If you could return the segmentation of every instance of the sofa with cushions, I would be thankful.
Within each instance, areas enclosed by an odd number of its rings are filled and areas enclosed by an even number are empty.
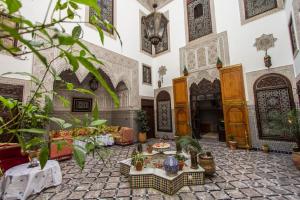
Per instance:
[[[10,168],[18,165],[26,163],[29,161],[27,156],[26,155],[22,155],[20,145],[15,143],[0,143],[0,166],[1,168],[4,172]]]

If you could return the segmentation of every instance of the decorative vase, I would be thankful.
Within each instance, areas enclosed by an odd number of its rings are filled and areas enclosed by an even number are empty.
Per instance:
[[[263,144],[262,149],[262,151],[265,153],[269,153],[269,146],[264,146]]]
[[[293,153],[292,154],[292,160],[297,169],[300,170],[300,149],[294,149]]]
[[[161,85],[162,83],[160,79],[158,82],[158,88],[161,88]]]
[[[265,67],[270,68],[272,65],[271,56],[270,56],[266,54],[266,56],[264,58]]]
[[[28,156],[28,158],[30,162],[29,161],[29,166],[27,167],[32,168],[39,166],[39,162],[38,159],[40,152],[40,150],[29,150],[28,152],[27,150]]]
[[[143,163],[141,161],[137,161],[135,164],[136,171],[142,171],[143,167]]]
[[[236,150],[237,148],[237,142],[235,141],[229,141],[228,144],[229,144],[229,148],[232,150]]]
[[[147,147],[147,152],[150,154],[152,154],[153,149],[152,145],[149,144]]]
[[[138,144],[137,149],[138,152],[141,153],[143,152],[143,148],[142,144]]]
[[[168,156],[165,160],[163,165],[167,175],[169,176],[173,176],[177,174],[179,169],[179,167],[177,159],[173,156]]]
[[[145,143],[147,139],[147,134],[143,132],[139,132],[138,137],[138,141],[141,143]]]
[[[184,160],[180,160],[178,166],[179,164],[179,171],[182,171],[185,164],[185,161]]]
[[[196,151],[192,149],[190,150],[191,164],[190,168],[193,169],[198,169],[197,155],[197,151]]]
[[[207,154],[203,154],[199,155],[199,164],[205,171],[205,175],[212,176],[216,171],[216,169],[214,159],[210,152],[205,153]]]

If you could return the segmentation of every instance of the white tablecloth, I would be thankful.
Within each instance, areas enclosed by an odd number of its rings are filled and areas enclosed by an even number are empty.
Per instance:
[[[14,167],[5,172],[3,179],[2,186],[2,200],[12,200],[19,199],[23,200],[27,199],[30,195],[35,194],[40,192],[44,189],[52,186],[56,186],[62,184],[62,176],[60,167],[58,161],[49,160],[43,170],[41,170],[40,166],[33,168],[28,168],[28,163],[17,166]]]

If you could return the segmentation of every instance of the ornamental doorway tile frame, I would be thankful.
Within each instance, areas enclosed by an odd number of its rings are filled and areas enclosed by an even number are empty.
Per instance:
[[[272,9],[263,13],[257,15],[248,19],[246,19],[245,8],[245,4],[244,0],[239,0],[239,6],[241,22],[242,25],[246,24],[250,22],[252,22],[263,17],[273,14],[284,9],[284,0],[276,0],[277,2],[277,8]]]
[[[185,31],[185,33],[186,44],[192,44],[196,43],[200,40],[202,40],[213,35],[217,33],[216,26],[216,20],[215,9],[214,0],[209,0],[210,4],[211,24],[212,22],[212,33],[209,34],[196,39],[191,41],[189,41],[189,33],[188,18],[187,13],[188,15],[187,6],[187,0],[183,0],[184,12]]]

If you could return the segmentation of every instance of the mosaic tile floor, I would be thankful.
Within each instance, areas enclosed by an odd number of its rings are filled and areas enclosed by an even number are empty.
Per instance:
[[[111,166],[106,167],[99,161],[90,158],[85,168],[82,173],[72,160],[61,162],[61,166],[63,174],[63,184],[57,187],[47,189],[40,194],[32,197],[29,199],[42,200],[49,199],[53,200],[66,199],[129,199],[135,200],[146,199],[154,200],[162,199],[166,200],[177,199],[187,200],[200,199],[206,200],[215,199],[291,199],[300,200],[300,172],[293,165],[290,155],[275,153],[265,154],[261,152],[253,151],[248,152],[243,150],[232,151],[225,147],[224,143],[201,142],[205,150],[212,151],[217,165],[217,172],[215,176],[210,178],[205,179],[206,184],[201,186],[183,187],[176,195],[170,196],[163,194],[155,189],[145,189],[131,190],[127,178],[120,176],[117,162],[130,156],[134,146],[129,146],[123,147],[117,146],[111,147],[114,153],[110,160]]]

